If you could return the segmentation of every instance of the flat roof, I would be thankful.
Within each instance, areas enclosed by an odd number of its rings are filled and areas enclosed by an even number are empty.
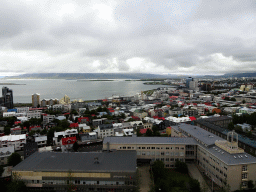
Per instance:
[[[224,139],[220,137],[201,128],[200,127],[187,124],[181,124],[178,126],[174,126],[173,125],[173,129],[174,127],[182,130],[188,134],[189,134],[195,138],[199,140],[207,145],[214,145],[216,140],[224,140]]]
[[[192,145],[196,145],[197,143],[193,138],[189,137],[185,138],[186,137],[117,137],[111,136],[113,137],[104,137],[103,144],[105,144],[108,142],[111,144],[181,144]]]
[[[65,172],[69,171],[76,172],[136,172],[136,162],[137,156],[136,151],[116,151],[114,152],[74,152],[70,153],[50,152],[36,152],[30,156],[13,168],[13,171],[34,171]],[[99,164],[94,164],[94,160],[97,156]]]
[[[247,164],[256,163],[256,159],[255,157],[250,155],[247,153],[239,153],[231,154],[220,148],[215,145],[210,147],[206,147],[200,144],[197,144],[200,146],[205,149],[205,150],[213,155],[226,164],[229,165]]]

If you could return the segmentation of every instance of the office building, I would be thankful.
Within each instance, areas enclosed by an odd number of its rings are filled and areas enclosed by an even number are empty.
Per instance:
[[[9,108],[7,109],[12,109],[13,107],[13,91],[10,89],[6,87],[3,87],[2,90],[2,96],[0,100],[2,106],[3,105],[5,107]]]

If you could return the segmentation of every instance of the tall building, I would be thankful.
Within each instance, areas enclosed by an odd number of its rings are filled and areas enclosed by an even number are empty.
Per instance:
[[[40,94],[36,93],[32,95],[32,107],[38,107],[36,106],[40,105]]]
[[[189,85],[192,80],[193,82],[193,78],[192,77],[188,77],[186,80],[186,87],[189,88]]]
[[[2,105],[10,109],[13,108],[13,94],[12,90],[6,87],[3,87],[2,90],[2,97],[0,98],[1,104]]]

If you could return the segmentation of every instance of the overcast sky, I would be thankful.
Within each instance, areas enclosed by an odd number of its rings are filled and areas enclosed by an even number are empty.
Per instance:
[[[75,72],[87,73],[96,72],[133,72],[156,73],[193,74],[221,74],[229,72],[243,72],[256,71],[256,0],[143,0],[58,0],[0,0],[0,75],[10,75],[26,73],[39,73],[46,72],[50,73]]]

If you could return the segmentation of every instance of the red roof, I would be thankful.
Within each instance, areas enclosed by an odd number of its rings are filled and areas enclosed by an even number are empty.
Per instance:
[[[192,116],[190,117],[189,117],[191,121],[193,121],[197,119],[193,116]]]
[[[15,121],[15,123],[13,124],[17,125],[21,123],[21,121]]]
[[[64,115],[70,115],[70,113],[64,113]]]
[[[109,110],[113,110],[113,108],[106,108]]]
[[[81,122],[82,119],[86,119],[86,121],[89,121],[89,117],[79,117],[78,120],[78,122]]]
[[[113,110],[109,110],[110,113],[116,112]]]
[[[145,134],[147,130],[148,129],[150,128],[145,128],[147,129],[140,129],[140,133],[143,134]]]
[[[60,139],[62,140],[62,145],[66,145],[73,144],[76,142],[76,137],[66,137],[68,138],[64,138]]]
[[[140,121],[140,118],[135,116],[131,116],[133,119],[138,121],[139,119]]]
[[[69,127],[73,128],[78,127],[79,127],[78,123],[71,123]]]

